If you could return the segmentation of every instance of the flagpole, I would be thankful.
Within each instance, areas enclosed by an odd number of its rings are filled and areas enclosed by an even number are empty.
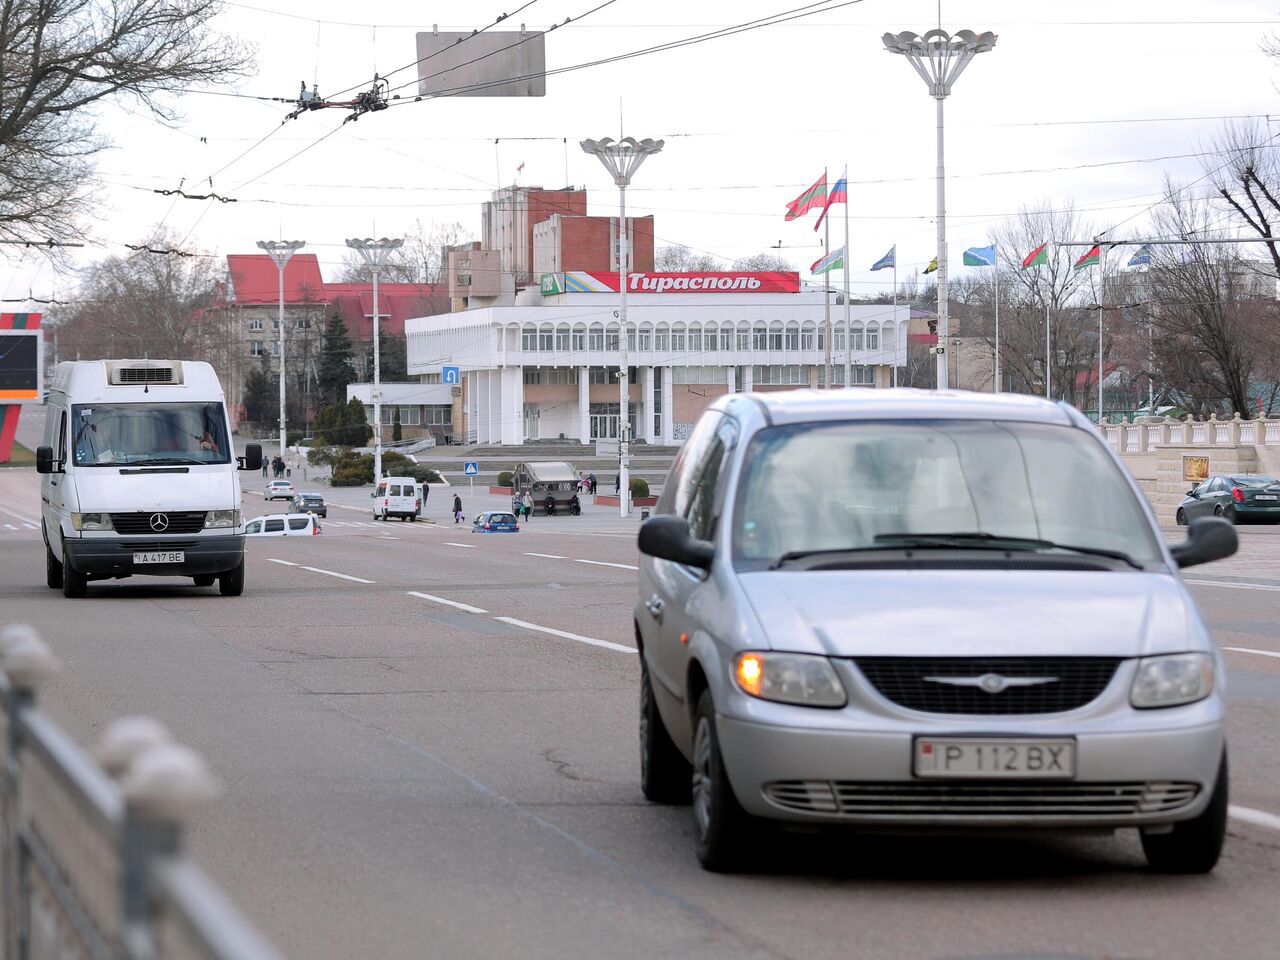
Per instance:
[[[999,289],[999,266],[998,241],[993,246],[993,265],[995,272],[994,294],[995,300],[994,374],[993,393],[1001,392],[1000,336],[1000,317],[999,308],[1000,304]]]
[[[844,246],[843,250],[844,268],[844,325],[846,337],[846,349],[843,387],[847,389],[851,386],[851,372],[852,350],[850,315],[850,275],[848,197],[847,164],[842,178],[845,182]]]
[[[1050,309],[1050,296],[1046,294],[1045,301],[1045,331],[1046,335],[1045,342],[1046,346],[1045,363],[1045,392],[1046,399],[1052,399],[1051,388],[1051,332]]]
[[[825,352],[824,389],[831,389],[832,342],[832,332],[830,310],[830,292],[828,270],[824,272]],[[829,231],[829,218],[824,218],[824,248],[826,255],[830,256]]]
[[[1103,332],[1104,314],[1103,303],[1105,295],[1105,248],[1099,245],[1099,265],[1100,269],[1099,280],[1098,311],[1098,374],[1099,378],[1098,389],[1098,423],[1100,427],[1103,423],[1103,403],[1104,349]]]
[[[892,299],[895,330],[897,326],[897,318],[896,313],[898,302],[898,284],[896,264],[896,242],[893,249],[893,294]],[[896,342],[894,357],[895,363],[893,367],[894,382],[894,386],[897,387]]]

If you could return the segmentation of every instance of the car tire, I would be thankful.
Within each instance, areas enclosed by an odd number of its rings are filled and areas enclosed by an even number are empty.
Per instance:
[[[64,561],[63,565],[62,586],[63,596],[67,598],[84,598],[87,594],[87,586],[88,580],[85,575],[75,570],[71,564]],[[67,555],[64,549],[64,557]]]
[[[198,587],[207,587],[212,586],[216,578],[211,574],[194,575],[193,578],[194,585]]]
[[[1175,515],[1175,523],[1179,526],[1186,526],[1188,522],[1185,512],[1182,508],[1178,508]]]
[[[659,804],[686,804],[690,802],[692,786],[692,767],[680,752],[669,735],[656,704],[648,669],[641,653],[640,717],[639,722],[641,788],[646,799]]]
[[[698,700],[695,717],[691,794],[695,834],[695,851],[703,869],[714,872],[730,872],[738,868],[746,849],[750,847],[746,836],[750,822],[749,816],[743,811],[734,794],[725,770],[715,727],[715,710],[710,691],[704,690]]]
[[[1239,517],[1235,507],[1228,507],[1223,510],[1223,515],[1228,521],[1234,525],[1239,524]]]
[[[1212,870],[1220,857],[1225,838],[1228,813],[1229,792],[1227,756],[1224,750],[1213,794],[1206,809],[1197,817],[1174,824],[1171,832],[1159,834],[1141,834],[1141,843],[1149,865],[1157,872],[1175,874],[1204,874]]]
[[[46,542],[46,580],[48,588],[58,589],[63,587],[64,577],[64,571],[63,564],[55,558],[48,544]]]
[[[220,594],[224,596],[239,596],[243,594],[245,579],[245,562],[243,557],[239,564],[232,570],[218,576]]]
[[[1213,516],[1220,518],[1224,516],[1224,509],[1220,504],[1214,507]]]

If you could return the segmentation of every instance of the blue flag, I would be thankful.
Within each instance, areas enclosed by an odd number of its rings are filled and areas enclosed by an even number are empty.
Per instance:
[[[1151,261],[1151,244],[1143,244],[1127,262],[1127,266],[1133,267],[1146,265],[1150,265]]]
[[[965,250],[963,254],[963,265],[970,266],[994,266],[996,261],[995,244],[984,247],[976,247]]]
[[[896,268],[896,243],[885,256],[872,265],[871,270],[876,271],[886,268]]]

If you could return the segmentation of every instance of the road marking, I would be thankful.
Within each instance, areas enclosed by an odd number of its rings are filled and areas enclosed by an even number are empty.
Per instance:
[[[575,559],[574,562],[585,564],[602,566],[630,570],[638,570],[637,566],[628,564],[608,562],[580,559]]]
[[[33,530],[38,529],[34,524],[28,523],[24,523],[24,528]]]
[[[364,584],[372,584],[376,582],[374,581],[310,566],[301,566],[302,569],[343,579]]]
[[[5,525],[6,529],[13,530],[17,531],[18,527],[12,524],[8,524],[6,523]]]
[[[1183,583],[1198,585],[1236,589],[1257,590],[1275,592],[1280,590],[1280,585],[1272,585],[1241,583],[1232,583],[1220,581],[1193,579],[1186,579]]]
[[[288,566],[300,566],[297,563],[285,560],[272,558],[268,558],[269,562],[275,563]]]
[[[456,608],[470,613],[479,614],[485,614],[489,611],[468,604],[440,597],[425,593],[413,591],[409,591],[408,595]]]
[[[1234,805],[1229,805],[1228,812],[1231,817],[1255,825],[1280,832],[1280,816],[1262,811]]]
[[[635,648],[607,641],[588,637],[535,624],[509,617],[498,616],[493,619],[521,628],[539,632],[574,641],[634,655],[637,651]]]
[[[1280,652],[1262,650],[1229,646],[1222,648],[1225,650],[1276,658],[1280,658]]]
[[[476,545],[472,544],[466,544],[454,542],[446,541],[443,544],[457,547],[471,549],[475,548]]]
[[[554,555],[542,553],[527,552],[523,555],[534,557],[552,559],[567,559],[566,557],[558,555]]]
[[[11,517],[15,518],[24,523],[36,523],[35,519],[15,512],[6,508],[0,507],[0,513],[6,514]]]

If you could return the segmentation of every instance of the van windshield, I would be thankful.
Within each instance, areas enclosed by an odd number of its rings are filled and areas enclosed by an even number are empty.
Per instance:
[[[222,402],[148,403],[76,404],[72,407],[71,454],[76,466],[100,466],[229,463],[231,453],[226,430],[226,417]]]

